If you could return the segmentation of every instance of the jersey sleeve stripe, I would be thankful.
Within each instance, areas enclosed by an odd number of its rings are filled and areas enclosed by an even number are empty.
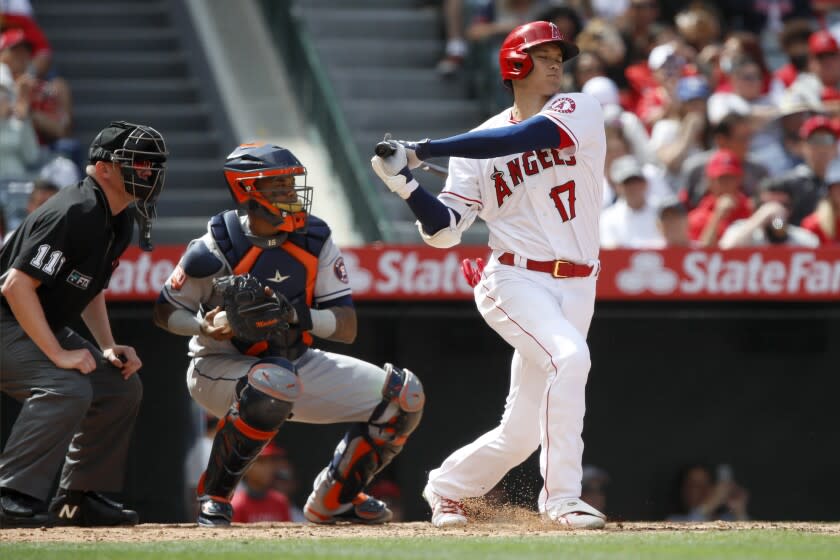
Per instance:
[[[315,302],[320,303],[341,297],[351,293],[351,288],[348,287],[341,290],[322,295],[317,296],[313,297]]]
[[[458,194],[453,192],[447,191],[440,192],[440,196],[452,196],[472,203],[481,205],[482,204],[480,200],[472,199]]]

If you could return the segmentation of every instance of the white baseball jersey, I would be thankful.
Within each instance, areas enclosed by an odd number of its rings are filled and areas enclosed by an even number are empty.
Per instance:
[[[448,180],[438,199],[461,214],[469,206],[480,204],[479,216],[489,225],[489,246],[496,251],[507,251],[531,259],[544,261],[558,259],[585,262],[597,259],[599,248],[599,217],[603,196],[603,173],[606,148],[603,113],[599,102],[591,95],[580,93],[560,93],[551,98],[539,113],[558,125],[563,140],[560,147],[480,160],[460,158],[450,158]],[[474,130],[504,127],[516,124],[510,108],[488,120]]]

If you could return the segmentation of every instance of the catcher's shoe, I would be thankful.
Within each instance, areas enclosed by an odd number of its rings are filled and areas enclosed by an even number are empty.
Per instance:
[[[573,529],[600,529],[605,527],[606,516],[585,502],[578,498],[571,498],[564,501],[559,507],[551,509],[546,512],[546,517],[551,520],[559,523]]]
[[[333,524],[339,522],[346,522],[360,524],[383,524],[389,522],[393,515],[385,503],[362,492],[357,495],[350,504],[343,504],[340,508],[331,511],[326,509],[318,498],[317,493],[313,492],[309,497],[304,508],[304,516],[311,522],[321,524]]]
[[[21,493],[12,489],[0,488],[0,528],[27,527],[43,527],[53,525],[53,521],[47,510],[47,504],[44,502],[26,494]]]
[[[200,506],[197,520],[198,526],[209,527],[227,527],[231,525],[233,514],[233,508],[230,503],[205,496],[200,499]]]
[[[49,510],[55,520],[55,524],[61,526],[81,526],[85,527],[135,525],[139,522],[138,512],[124,508],[122,504],[116,502],[97,492],[60,489],[50,504]]]
[[[465,526],[468,521],[463,505],[458,501],[444,497],[434,491],[428,483],[422,493],[423,497],[428,503],[432,510],[432,524],[439,528]]]

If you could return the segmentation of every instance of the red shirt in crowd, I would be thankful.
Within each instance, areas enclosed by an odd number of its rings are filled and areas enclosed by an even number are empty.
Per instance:
[[[836,221],[834,238],[829,238],[828,234],[822,229],[817,219],[816,212],[804,217],[801,223],[801,227],[817,235],[820,241],[820,245],[825,245],[835,243],[840,244],[840,216],[837,216]]]
[[[693,240],[699,240],[702,233],[713,214],[715,210],[717,196],[713,194],[707,194],[701,199],[696,208],[690,211],[688,215],[689,227],[689,237]],[[720,221],[716,235],[716,239],[720,239],[727,227],[737,220],[745,219],[751,216],[753,211],[753,205],[750,199],[744,194],[740,192],[735,195],[736,199],[736,204],[732,211]]]
[[[265,494],[258,498],[250,496],[245,489],[240,488],[236,492],[231,502],[234,509],[233,521],[240,523],[252,523],[273,521],[280,522],[286,522],[291,521],[291,512],[288,498],[283,494],[273,489],[269,489]]]

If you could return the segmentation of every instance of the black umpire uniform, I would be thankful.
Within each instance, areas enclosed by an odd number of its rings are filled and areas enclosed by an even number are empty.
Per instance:
[[[77,525],[136,524],[138,515],[97,493],[121,491],[127,452],[143,390],[138,375],[122,376],[120,369],[109,362],[98,348],[66,326],[77,318],[106,286],[132,236],[134,219],[130,208],[113,215],[105,189],[90,175],[75,185],[63,189],[26,218],[0,251],[0,286],[6,282],[13,268],[40,282],[36,292],[47,323],[63,350],[88,349],[96,362],[95,370],[86,375],[77,370],[57,367],[24,331],[5,297],[0,296],[0,389],[24,404],[0,457],[0,526],[41,526],[55,523]],[[91,146],[91,163],[106,161],[119,164],[126,192],[134,196],[136,213],[141,220],[153,218],[154,202],[162,187],[166,153],[161,135],[151,127],[116,121],[100,133]],[[156,167],[152,186],[132,175],[134,166]],[[59,491],[48,510],[46,500],[63,460]]]

